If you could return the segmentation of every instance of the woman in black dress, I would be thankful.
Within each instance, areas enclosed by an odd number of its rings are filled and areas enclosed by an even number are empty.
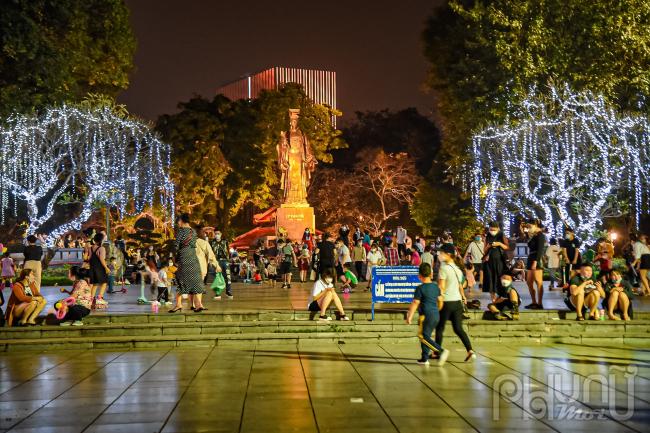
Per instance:
[[[546,237],[543,232],[543,228],[539,219],[531,219],[524,227],[524,233],[528,239],[528,247],[529,251],[527,261],[527,283],[531,297],[532,303],[526,306],[527,309],[543,309],[542,299],[543,297],[543,259],[546,243]],[[537,284],[537,291],[534,289]]]
[[[501,230],[498,223],[495,221],[490,223],[486,235],[486,247],[483,259],[483,270],[484,274],[483,285],[483,292],[489,292],[493,300],[496,298],[496,294],[501,292],[501,276],[506,273],[507,268],[506,263],[506,253],[509,248],[508,240]]]
[[[107,286],[109,270],[106,261],[106,252],[102,245],[105,236],[101,233],[96,233],[93,239],[93,246],[90,247],[89,258],[89,269],[92,299],[94,299],[97,291],[97,286],[99,286],[99,299],[102,299]]]

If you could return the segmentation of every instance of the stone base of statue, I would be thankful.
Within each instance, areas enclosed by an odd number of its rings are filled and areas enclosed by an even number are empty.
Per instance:
[[[306,228],[310,229],[311,233],[315,233],[315,219],[314,208],[307,204],[303,205],[282,204],[276,211],[276,231],[279,237],[283,237],[286,233],[286,238],[293,241],[300,241]]]

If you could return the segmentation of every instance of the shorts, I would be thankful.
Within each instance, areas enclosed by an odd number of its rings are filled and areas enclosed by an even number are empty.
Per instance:
[[[650,270],[650,254],[645,254],[641,256],[640,261],[640,269]]]
[[[321,309],[317,301],[316,302],[315,300],[311,302],[308,307],[308,310],[312,312],[317,312],[321,310]]]
[[[291,273],[292,263],[282,261],[284,262],[281,262],[279,270],[279,274],[282,275]]]
[[[537,270],[544,270],[544,266],[542,261],[540,260],[538,260],[534,257],[530,257],[530,255],[527,259],[526,269],[528,270],[532,270],[532,263],[533,261],[537,261],[536,271]]]
[[[509,298],[507,293],[510,291],[508,290],[505,295],[498,295],[502,298],[506,299],[502,302],[492,304],[500,311],[507,310],[513,310],[515,307],[513,303]],[[517,306],[521,305],[521,298],[517,292],[518,301]],[[509,290],[515,290],[516,293],[516,290],[512,288]]]

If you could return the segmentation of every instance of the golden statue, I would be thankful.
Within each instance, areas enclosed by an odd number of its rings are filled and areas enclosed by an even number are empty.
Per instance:
[[[299,109],[289,109],[290,123],[290,129],[288,132],[282,131],[280,141],[277,146],[279,162],[279,166],[281,171],[281,188],[283,192],[282,205],[301,206],[309,206],[307,200],[307,190],[311,178],[311,174],[314,170],[317,163],[306,136],[298,127]]]

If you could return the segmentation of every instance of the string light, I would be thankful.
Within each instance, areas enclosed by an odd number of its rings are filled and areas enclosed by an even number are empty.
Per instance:
[[[46,223],[51,221],[57,203],[70,199],[66,193],[82,204],[79,216],[51,230],[47,241],[53,243],[61,235],[71,230],[79,230],[97,208],[103,206],[116,207],[121,214],[131,215],[139,213],[158,202],[173,219],[174,205],[174,186],[169,177],[170,146],[162,142],[145,123],[116,116],[108,107],[91,110],[63,106],[49,109],[39,116],[12,115],[0,127],[0,222],[4,222],[5,214],[11,204],[16,215],[19,201],[26,205],[29,224],[28,233],[37,232]]]
[[[472,203],[479,218],[484,222],[517,213],[540,218],[553,236],[561,236],[565,226],[573,228],[579,237],[592,241],[598,227],[604,218],[621,214],[619,198],[627,197],[638,227],[640,213],[647,208],[649,196],[650,150],[648,118],[640,115],[625,115],[618,113],[609,106],[603,97],[589,92],[574,93],[566,86],[560,90],[551,86],[549,96],[542,96],[533,88],[515,112],[515,119],[505,125],[488,127],[473,136],[472,151],[472,164],[465,185],[472,193]]]

